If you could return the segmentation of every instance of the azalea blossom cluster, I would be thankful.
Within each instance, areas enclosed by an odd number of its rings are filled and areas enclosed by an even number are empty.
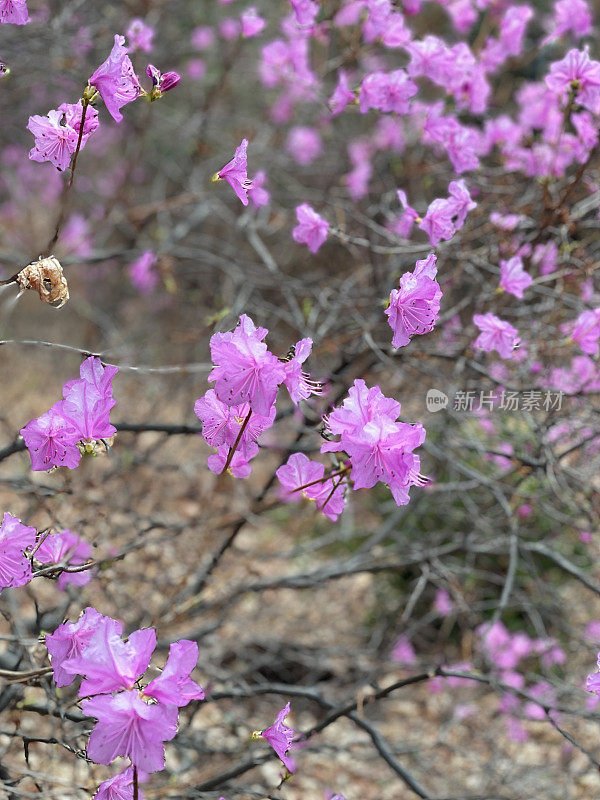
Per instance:
[[[361,265],[373,266],[374,288],[364,279],[349,304],[372,327],[351,325],[350,338],[363,336],[383,365],[399,364],[424,341],[414,337],[433,333],[435,353],[423,348],[417,356],[450,357],[467,375],[471,366],[494,382],[493,396],[506,396],[511,385],[557,388],[572,396],[600,392],[600,299],[594,288],[595,263],[582,245],[586,227],[597,228],[598,187],[586,169],[600,144],[600,61],[595,59],[592,5],[588,0],[553,0],[547,13],[530,4],[490,0],[344,0],[334,6],[314,0],[289,0],[278,31],[252,5],[192,31],[191,48],[208,53],[217,41],[231,44],[231,61],[210,100],[231,90],[225,82],[243,39],[258,40],[260,81],[274,135],[255,134],[274,159],[249,178],[246,137],[212,180],[226,182],[247,210],[238,223],[250,241],[261,223],[268,247],[255,237],[252,245],[264,261],[279,230],[293,255],[317,268],[336,246]],[[332,522],[340,517],[353,491],[385,486],[399,507],[409,503],[411,486],[425,487],[418,448],[425,442],[425,427],[403,421],[401,404],[373,384],[373,372],[355,370],[335,404],[323,405],[323,387],[303,370],[314,343],[302,337],[284,357],[274,354],[266,341],[269,331],[243,313],[235,329],[211,336],[211,387],[195,402],[213,473],[246,478],[261,447],[279,449],[273,430],[282,387],[297,420],[307,403],[322,421],[319,444],[291,454],[276,471],[279,499],[287,504],[307,500]],[[199,655],[195,641],[176,641],[158,678],[148,670],[157,644],[154,629],[137,630],[125,638],[123,624],[88,607],[76,622],[66,622],[46,638],[56,685],[64,688],[80,677],[79,697],[83,712],[96,720],[87,751],[88,759],[106,765],[123,756],[131,765],[101,785],[96,800],[144,800],[136,784],[165,765],[165,744],[177,734],[179,709],[205,696],[191,676]],[[99,98],[117,123],[123,119],[122,109],[140,97],[157,100],[179,83],[180,75],[146,66],[150,87],[145,93],[131,58],[152,52],[155,30],[138,18],[115,41],[108,59],[92,74],[80,100],[28,118],[35,142],[28,158],[67,170],[100,127]],[[475,628],[474,657],[500,687],[498,709],[513,741],[526,741],[528,720],[556,719],[557,690],[546,673],[566,662],[565,652],[555,639],[507,630],[498,615]],[[116,369],[91,356],[81,366],[79,378],[64,385],[61,400],[21,430],[34,470],[79,466],[81,455],[99,453],[117,431],[110,421]],[[92,547],[73,531],[38,531],[6,513],[0,527],[0,589],[26,585],[38,572],[57,579],[58,589],[83,586],[93,577]],[[521,498],[509,511],[520,524],[533,514],[538,475],[552,461],[552,444],[597,438],[595,426],[549,419],[543,429],[544,460],[524,438],[521,456],[481,407],[471,425],[494,441],[482,459],[508,473],[522,466]],[[151,294],[159,285],[171,239],[149,224],[143,234],[161,241],[132,246],[128,277],[141,294]],[[536,318],[528,325],[527,303],[545,294],[563,339],[552,343],[563,364],[546,363]],[[289,702],[270,727],[253,735],[266,740],[290,774],[297,768],[291,754],[299,737],[286,722]],[[74,218],[67,247],[80,238],[81,253],[92,254],[92,222],[111,207],[112,199],[89,218]],[[26,0],[0,0],[0,25],[29,22]],[[343,137],[342,170],[312,187],[310,181],[336,155],[328,148]],[[412,667],[417,660],[411,639],[403,634],[391,654],[396,663]],[[438,590],[430,613],[445,619],[457,611],[448,591]],[[430,679],[431,691],[474,684],[468,677]],[[473,305],[460,296],[468,275],[478,290]],[[427,28],[432,5],[443,22],[434,36]],[[202,192],[194,185],[174,202],[195,202]],[[267,212],[270,186],[286,199]],[[587,689],[600,694],[600,672],[588,677]],[[457,298],[455,315],[441,324],[440,309],[452,306]],[[201,81],[206,65],[196,59],[188,65]],[[57,206],[60,197],[50,180],[46,196]],[[331,338],[330,348],[346,348],[347,338]],[[474,668],[463,660],[451,668],[461,673]],[[573,210],[572,198],[587,193],[590,197]],[[528,187],[523,202],[511,184]],[[465,463],[459,485],[474,471]],[[385,334],[382,345],[374,331],[377,323]],[[485,474],[473,491],[489,486]],[[350,356],[364,355],[361,342]]]
[[[65,622],[44,639],[50,656],[55,683],[59,687],[69,686],[78,676],[82,678],[79,693],[83,713],[97,720],[87,746],[87,756],[96,763],[108,765],[119,755],[128,759],[141,776],[164,769],[164,743],[174,738],[177,732],[179,708],[187,706],[192,700],[204,700],[204,690],[189,677],[197,663],[199,647],[195,642],[183,639],[171,644],[167,661],[161,672],[146,684],[143,680],[156,646],[156,631],[152,628],[136,630],[123,640],[123,624],[88,607],[76,622]],[[96,797],[114,797],[118,787],[131,797],[132,769],[128,768],[125,772],[101,785]]]
[[[330,90],[311,65],[311,49],[327,44],[334,36],[357,35],[365,47],[380,47],[376,66],[366,57],[350,67],[340,65],[329,101],[330,121],[290,127],[286,149],[300,165],[309,165],[323,153],[323,137],[342,115],[361,115],[368,130],[348,143],[348,158],[352,168],[345,179],[349,196],[354,202],[368,196],[377,153],[387,152],[390,158],[403,153],[412,142],[428,148],[433,156],[447,158],[449,170],[457,176],[478,170],[485,159],[499,159],[506,171],[546,181],[566,175],[569,169],[585,164],[597,145],[600,107],[600,63],[591,57],[587,45],[572,48],[563,56],[551,61],[546,74],[536,81],[524,81],[512,99],[516,108],[494,112],[494,93],[510,58],[526,57],[533,38],[534,9],[528,4],[493,4],[470,0],[442,4],[458,43],[449,43],[440,35],[414,33],[411,17],[417,24],[423,2],[395,4],[387,0],[346,0],[330,19],[316,2],[292,3],[292,13],[281,23],[282,36],[264,44],[260,69],[263,86],[277,95],[271,106],[272,123],[282,126],[293,120],[298,108],[315,104]],[[448,196],[430,199],[424,216],[408,203],[405,189],[396,190],[403,211],[388,221],[387,229],[405,241],[419,230],[427,235],[432,248],[452,239],[477,205],[464,178],[449,181]],[[548,230],[532,246],[517,231],[499,262],[501,289],[520,300],[536,278],[530,271],[537,266],[542,277],[556,269],[559,252]],[[551,58],[562,40],[579,41],[592,33],[592,10],[587,0],[555,0],[551,15],[537,15],[547,33],[541,44]],[[472,317],[481,334],[472,343],[477,350],[512,360],[521,337],[514,325],[488,308]],[[292,230],[293,239],[316,253],[331,233],[344,238],[309,202],[296,205],[297,224]],[[591,354],[600,336],[591,319],[571,337]],[[522,214],[495,211],[489,219],[506,232],[521,227]],[[475,50],[466,41],[486,13],[491,25]],[[393,57],[394,69],[386,69],[386,51]],[[411,336],[404,331],[393,338],[397,342]]]
[[[504,715],[508,734],[515,741],[525,741],[530,737],[523,724],[523,720],[542,720],[547,717],[542,704],[550,706],[557,704],[557,694],[555,688],[546,680],[538,678],[530,678],[523,662],[533,659],[538,659],[542,667],[547,670],[566,661],[566,654],[552,637],[531,639],[524,631],[509,632],[502,622],[481,625],[477,630],[480,651],[489,664],[500,682],[509,687],[522,691],[533,699],[527,700],[505,690],[499,699],[498,710]]]
[[[329,439],[321,447],[321,453],[337,453],[338,467],[326,474],[322,463],[309,460],[304,454],[293,454],[276,473],[283,488],[282,498],[293,502],[303,497],[315,501],[317,508],[334,521],[344,509],[345,488],[350,484],[354,490],[374,487],[378,482],[388,486],[396,503],[403,506],[409,502],[409,490],[412,485],[424,486],[428,480],[420,474],[420,458],[412,452],[425,440],[425,429],[419,424],[413,425],[397,421],[401,410],[401,403],[384,396],[379,386],[369,388],[363,380],[357,379],[340,407],[334,409],[323,418]]]
[[[423,485],[427,482],[420,474],[420,460],[413,452],[425,439],[423,426],[397,422],[402,407],[395,400],[385,397],[379,387],[368,388],[364,381],[357,380],[340,408],[333,410],[323,418],[329,439],[321,447],[321,453],[338,453],[339,467],[327,473],[323,464],[309,459],[303,453],[294,453],[276,472],[283,488],[282,499],[293,502],[303,497],[310,500],[332,520],[336,520],[343,510],[345,489],[350,482],[354,489],[371,488],[379,481],[389,487],[398,505],[408,504],[410,485]],[[270,352],[264,342],[267,332],[266,328],[257,328],[247,315],[242,315],[235,331],[214,334],[211,339],[211,355],[214,366],[208,379],[216,385],[195,402],[195,412],[202,423],[202,434],[208,444],[218,449],[208,460],[209,469],[218,474],[228,469],[237,477],[247,477],[251,471],[250,462],[259,451],[258,438],[274,424],[276,397],[280,386],[284,384],[294,405],[323,390],[301,368],[311,351],[312,341],[306,338],[297,343],[285,359],[278,358]],[[428,261],[430,270],[436,261]]]
[[[156,631],[152,628],[135,630],[124,640],[122,622],[103,615],[92,607],[87,607],[76,622],[66,622],[44,638],[51,661],[55,683],[59,687],[70,686],[77,677],[81,678],[79,689],[82,712],[97,720],[87,745],[87,756],[96,763],[108,765],[118,757],[128,758],[131,763],[127,769],[101,784],[95,797],[105,800],[133,797],[134,769],[141,783],[149,774],[163,769],[165,760],[164,744],[176,736],[179,710],[191,702],[205,700],[204,690],[190,678],[199,658],[197,642],[182,639],[171,644],[167,661],[158,675],[149,681],[145,680],[156,645]],[[253,738],[264,738],[271,746],[290,774],[295,771],[295,764],[288,754],[296,735],[294,730],[284,723],[291,707],[289,702],[278,714],[273,725],[263,731],[254,732]]]
[[[291,350],[287,358],[278,358],[268,348],[264,340],[268,332],[266,328],[256,327],[251,318],[243,314],[233,332],[213,334],[210,345],[213,368],[207,380],[214,383],[214,389],[209,389],[195,404],[195,412],[202,423],[202,433],[208,444],[218,451],[208,459],[209,469],[218,474],[228,468],[237,477],[247,477],[251,471],[250,462],[258,452],[258,438],[274,424],[276,397],[280,386],[285,386],[294,405],[322,391],[320,384],[312,380],[302,367],[312,350],[312,339],[301,339]]]
[[[497,705],[498,711],[503,716],[508,736],[515,742],[526,742],[530,735],[524,723],[528,721],[537,721],[546,719],[545,706],[551,707],[557,704],[557,691],[550,682],[538,676],[531,675],[531,669],[536,662],[545,670],[562,665],[566,660],[566,654],[552,637],[531,639],[524,631],[510,632],[501,621],[480,625],[476,630],[478,654],[486,663],[495,680],[507,688],[501,692]],[[446,688],[471,687],[475,685],[472,678],[455,676],[441,677],[437,676],[428,683],[430,691],[438,693]],[[393,654],[394,659],[408,665],[415,664],[417,660],[409,640],[401,636]],[[450,672],[473,672],[473,665],[465,660],[444,668]],[[558,714],[551,711],[554,720],[558,720]],[[444,605],[444,616],[451,612]],[[527,697],[520,697],[520,691]]]
[[[78,533],[66,529],[62,531],[51,531],[39,534],[34,527],[24,525],[19,519],[6,512],[0,525],[0,590],[23,586],[30,582],[34,576],[32,565],[36,562],[40,567],[56,565],[58,573],[57,588],[63,592],[69,584],[75,587],[81,587],[89,583],[93,575],[93,568],[69,571],[65,571],[69,568],[82,567],[91,558],[93,550],[90,544],[82,539]]]
[[[118,370],[116,366],[103,365],[99,358],[91,356],[80,365],[80,378],[68,381],[63,388],[63,399],[54,404],[47,412],[29,422],[20,432],[30,453],[32,471],[50,470],[54,467],[67,467],[73,470],[78,466],[83,453],[94,454],[98,451],[98,444],[112,438],[116,430],[109,420],[110,412],[116,402],[113,397],[112,381]]]
[[[29,158],[34,161],[41,162],[49,161],[58,169],[62,171],[69,167],[72,157],[78,148],[83,149],[89,138],[101,126],[98,117],[98,112],[92,108],[88,109],[84,118],[82,101],[80,100],[75,104],[62,103],[58,109],[49,111],[46,116],[34,115],[29,118],[28,129],[33,135],[35,139],[34,145],[29,154]],[[80,136],[83,121],[83,131]]]
[[[68,168],[72,159],[85,145],[89,138],[99,127],[98,113],[91,105],[100,96],[114,121],[119,122],[123,119],[121,108],[146,93],[141,85],[125,46],[125,36],[116,34],[111,54],[90,77],[82,99],[75,104],[64,103],[56,110],[50,110],[46,116],[35,115],[29,118],[28,129],[34,136],[36,142],[29,155],[30,159],[40,162],[48,161],[61,171]],[[145,71],[153,84],[148,98],[153,102],[179,83],[181,77],[175,72],[162,73],[150,63]],[[129,34],[135,48],[149,50],[149,35],[147,30],[138,24]]]

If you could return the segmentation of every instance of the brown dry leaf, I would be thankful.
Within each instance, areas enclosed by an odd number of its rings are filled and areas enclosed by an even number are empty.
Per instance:
[[[52,255],[44,258],[40,256],[38,260],[30,264],[18,273],[15,279],[22,292],[29,289],[36,291],[43,302],[48,303],[57,308],[62,307],[69,299],[68,285],[61,265],[57,258]]]

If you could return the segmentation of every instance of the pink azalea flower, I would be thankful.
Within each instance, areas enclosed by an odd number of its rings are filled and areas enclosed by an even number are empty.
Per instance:
[[[276,475],[283,488],[282,497],[286,502],[297,502],[304,498],[315,502],[317,508],[335,522],[344,509],[345,501],[344,496],[345,482],[341,482],[339,477],[334,479],[324,479],[325,468],[322,463],[310,460],[304,453],[294,453],[289,458],[287,462],[276,471]]]
[[[406,32],[402,15],[393,11],[390,3],[386,0],[367,0],[366,6],[369,12],[362,25],[363,40],[369,44],[381,39],[385,46],[390,47],[400,46],[405,43],[406,39],[402,34]]]
[[[133,688],[136,682],[146,671],[156,644],[156,632],[153,628],[136,630],[129,635],[127,642],[123,641],[115,626],[105,625],[93,634],[83,651],[66,659],[61,665],[64,671],[71,674],[84,676],[79,692],[80,697]]]
[[[498,621],[494,623],[486,623],[478,628],[477,632],[480,637],[483,650],[496,667],[505,670],[513,670],[522,659],[527,657],[533,652],[533,642],[526,634],[519,632],[511,635],[502,622]]]
[[[397,218],[392,227],[392,231],[403,238],[409,238],[413,225],[419,216],[415,209],[408,205],[406,194],[403,190],[397,190],[397,196],[403,210],[401,215]]]
[[[249,443],[243,450],[238,448],[234,453],[233,457],[230,460],[230,447],[221,445],[217,449],[217,453],[208,457],[207,464],[210,470],[216,474],[220,474],[224,471],[226,463],[230,461],[228,471],[235,477],[242,479],[247,478],[251,473],[252,469],[249,463],[251,459],[255,457],[259,449],[257,443]]]
[[[518,516],[523,519],[528,518],[531,514],[533,510],[531,505],[527,504],[521,504],[517,509]]]
[[[490,214],[490,222],[502,230],[507,231],[512,231],[520,224],[525,221],[525,216],[518,214],[503,214],[495,211]]]
[[[510,716],[505,719],[505,723],[507,735],[510,740],[517,743],[522,744],[528,741],[529,735],[521,721],[513,716]]]
[[[294,158],[296,162],[304,166],[313,162],[323,151],[322,141],[319,132],[313,128],[304,126],[295,126],[290,131],[287,139],[286,148],[288,152]]]
[[[275,418],[275,405],[271,408],[270,413],[266,416],[253,412],[250,419],[246,422],[251,407],[246,403],[236,406],[230,406],[218,399],[215,391],[211,389],[196,401],[194,409],[197,416],[202,422],[202,434],[209,445],[219,448],[224,444],[228,449],[236,444],[240,451],[246,456],[246,460],[250,460],[258,451],[255,443],[263,432],[272,426]],[[238,439],[242,426],[244,426],[242,436]]]
[[[550,22],[550,34],[543,40],[542,44],[548,43],[570,32],[577,38],[585,37],[591,32],[592,26],[592,13],[588,4],[585,0],[558,0],[554,5],[554,11],[553,16]]]
[[[329,230],[329,222],[322,217],[306,202],[296,207],[296,213],[298,224],[292,231],[292,236],[296,242],[306,244],[312,254],[316,253],[327,238]]]
[[[49,161],[60,170],[66,170],[77,147],[82,113],[82,105],[80,100],[77,104],[63,104],[56,110],[49,111],[47,116],[34,115],[30,117],[27,128],[35,136],[35,143],[29,154],[30,159],[37,162]],[[83,149],[89,137],[99,126],[97,110],[88,107],[80,148]]]
[[[477,207],[477,203],[473,201],[464,180],[450,181],[448,188],[449,195],[448,202],[452,205],[455,216],[455,226],[457,230],[462,228],[470,211]]]
[[[544,720],[548,717],[543,706],[553,706],[557,701],[555,689],[548,682],[542,681],[528,687],[528,694],[541,702],[538,703],[531,701],[526,702],[523,709],[525,715],[531,719],[540,720]]]
[[[129,265],[128,272],[131,283],[140,293],[146,295],[151,293],[156,287],[159,281],[159,277],[154,268],[157,261],[157,255],[151,250],[147,250],[137,259]]]
[[[137,99],[143,92],[124,44],[126,39],[120,35],[115,35],[113,48],[108,58],[93,74],[88,81],[99,92],[105,104],[108,111],[116,122],[120,122],[123,118],[120,109],[125,105]]]
[[[390,73],[374,72],[366,76],[362,83],[359,95],[359,105],[361,113],[366,113],[371,109],[376,109],[385,112],[394,112],[400,114],[407,114],[410,110],[410,100],[418,91],[417,86],[409,78],[404,70],[400,69]]]
[[[97,792],[94,796],[94,800],[133,800],[133,767],[130,766],[123,772],[103,782],[99,787]],[[138,784],[138,796],[139,800],[145,800],[143,793]]]
[[[295,731],[284,723],[284,719],[290,712],[290,702],[278,713],[275,723],[269,728],[261,732],[260,735],[267,740],[284,765],[290,773],[294,773],[296,768],[295,762],[287,754],[291,747],[295,735]]]
[[[113,696],[109,695],[97,696],[83,701],[81,706],[84,714],[96,718],[97,722],[90,737],[87,749],[87,756],[97,763],[109,765],[117,756],[128,757],[134,766],[147,772],[155,772],[164,768],[164,742],[174,738],[177,732],[177,721],[178,713],[177,706],[149,705],[141,700],[136,690],[129,690]]]
[[[583,159],[577,158],[583,163],[587,161],[588,151],[594,148],[598,141],[598,130],[594,119],[590,113],[586,111],[571,114],[571,120],[576,131],[579,141],[585,150]]]
[[[92,246],[91,241],[92,237],[90,225],[83,214],[75,212],[68,219],[62,230],[59,241],[62,247],[66,249],[71,253],[85,259],[92,253]]]
[[[587,691],[592,692],[600,693],[600,672],[595,672],[587,677],[586,683],[586,687]],[[600,652],[598,655],[598,666],[600,669]]]
[[[392,421],[397,419],[401,411],[401,404],[392,398],[385,397],[378,386],[368,388],[363,379],[357,379],[349,390],[348,396],[344,401],[341,407],[336,408],[327,416],[326,421],[327,426],[334,435],[341,435],[358,431],[368,423],[379,417],[386,417]]]
[[[531,276],[523,270],[523,263],[521,257],[514,257],[507,260],[501,260],[500,264],[501,268],[501,272],[500,287],[517,298],[522,300],[524,290],[532,284],[533,280]]]
[[[395,153],[402,153],[405,148],[406,142],[402,121],[401,119],[390,116],[382,116],[377,122],[372,140],[375,147],[379,150],[390,150]]]
[[[384,24],[381,33],[381,40],[384,46],[388,48],[398,48],[403,47],[412,39],[412,32],[407,26],[404,18],[402,14],[398,12],[392,12]]]
[[[60,125],[65,116],[58,110],[51,110],[46,117],[38,115],[30,116],[27,128],[35,136],[35,144],[29,154],[29,159],[40,162],[49,161],[60,170],[65,170],[69,166],[72,154],[75,152],[78,136],[71,127]]]
[[[367,5],[367,0],[348,0],[337,12],[334,18],[334,25],[337,27],[343,27],[356,25],[359,23],[362,14]]]
[[[335,90],[329,100],[329,106],[333,116],[338,115],[349,103],[353,103],[355,99],[355,94],[349,87],[347,75],[343,70],[338,70],[338,83]]]
[[[200,26],[192,30],[191,39],[192,46],[197,50],[204,50],[209,48],[214,44],[215,38],[214,30],[208,26]]]
[[[30,453],[32,471],[38,471],[49,470],[53,467],[64,466],[70,469],[75,469],[78,465],[82,455],[76,443],[78,439],[71,425],[62,414],[63,401],[57,403],[47,412],[36,419],[31,420],[20,432]]]
[[[312,339],[306,338],[299,341],[292,349],[292,356],[284,362],[284,366],[285,374],[284,383],[290,394],[292,401],[297,404],[300,399],[306,399],[313,394],[319,394],[321,391],[321,385],[311,380],[309,375],[302,370],[302,366],[310,354],[312,347]]]
[[[200,398],[196,402],[194,408],[195,415],[202,421],[202,434],[209,445],[217,447],[223,444],[230,445],[235,442],[237,435],[235,426],[238,407],[227,405],[218,398],[214,389],[210,389]]]
[[[7,24],[24,25],[29,21],[28,8],[27,10],[26,0],[0,0],[0,24]]]
[[[113,398],[107,399],[101,395],[93,384],[82,379],[71,383],[73,384],[65,391],[64,400],[61,404],[61,414],[74,432],[75,441],[81,441],[85,443],[112,437],[116,432],[115,428],[109,421],[109,413],[114,403]]]
[[[440,306],[442,292],[435,278],[437,273],[436,258],[432,253],[427,259],[418,261],[413,272],[404,273],[400,280],[400,289],[393,289],[390,296],[390,305],[384,312],[388,317],[388,321],[394,333],[392,345],[395,349],[407,345],[413,335],[426,333],[433,330]]]
[[[237,148],[233,159],[227,164],[217,173],[213,177],[213,181],[222,180],[227,181],[243,204],[243,205],[248,206],[248,192],[252,187],[252,181],[249,180],[247,174],[247,153],[248,139],[243,139],[241,143]]]
[[[274,405],[278,387],[285,379],[285,370],[283,364],[267,348],[263,341],[268,331],[264,328],[257,328],[249,317],[245,314],[240,317],[239,326],[232,332],[213,334],[210,344],[212,361],[215,366],[207,379],[215,384],[215,393],[219,400],[229,405],[237,405],[247,402],[253,411],[264,416],[269,416]]]
[[[434,83],[443,86],[451,68],[452,56],[445,42],[433,35],[428,35],[422,40],[414,40],[408,43],[405,48],[410,56],[410,61],[407,67],[407,72],[410,77],[426,77]]]
[[[454,609],[454,604],[448,592],[444,588],[439,588],[436,593],[433,606],[438,613],[445,617],[452,613]]]
[[[516,56],[520,55],[523,48],[523,41],[528,23],[534,15],[533,9],[527,5],[511,5],[506,10],[503,15],[500,25],[500,32],[499,39],[506,56]]]
[[[267,177],[265,172],[261,170],[256,173],[252,181],[252,185],[248,191],[248,196],[252,205],[256,208],[264,207],[270,203],[270,194],[268,190],[264,188],[267,180]]]
[[[76,379],[66,383],[63,388],[63,398],[70,391],[71,387],[75,385],[79,380],[82,380],[93,386],[101,397],[110,404],[111,409],[115,404],[113,397],[113,392],[112,381],[118,371],[118,367],[111,365],[103,365],[100,359],[94,356],[90,356],[80,364],[80,379]]]
[[[566,659],[566,655],[563,649],[557,645],[556,640],[549,638],[544,644],[544,649],[541,653],[541,662],[544,667],[549,668],[555,665],[559,665],[565,663]]]
[[[454,28],[461,34],[467,34],[477,20],[479,15],[471,0],[451,0],[446,9],[452,20]]]
[[[164,765],[164,742],[173,738],[177,731],[178,707],[185,706],[192,700],[204,698],[202,689],[189,678],[199,654],[197,644],[186,640],[172,643],[164,671],[144,688],[137,685],[147,668],[156,644],[156,633],[154,629],[134,631],[125,643],[121,637],[124,628],[119,621],[103,616],[89,607],[75,624],[65,623],[46,639],[57,685],[64,686],[70,683],[74,674],[84,676],[79,692],[80,697],[91,694],[91,699],[85,699],[81,705],[83,712],[96,718],[97,723],[88,742],[87,756],[97,763],[108,764],[118,756],[128,757],[139,772],[139,780],[145,780],[145,773],[160,770]],[[122,777],[105,782],[101,788],[107,800],[129,800],[129,775],[127,771]]]
[[[266,21],[258,13],[255,7],[248,7],[240,16],[242,35],[245,38],[253,38],[260,34],[266,26]]]
[[[592,642],[596,643],[600,643],[600,620],[590,620],[586,625],[585,630],[585,634],[586,638]]]
[[[439,112],[439,105],[431,108],[423,126],[425,143],[436,143],[445,149],[455,171],[459,174],[469,170],[478,169],[480,164],[478,154],[483,150],[483,136],[472,127],[460,124],[454,117],[442,116]]]
[[[365,196],[368,192],[372,169],[371,161],[372,153],[372,145],[370,141],[362,139],[358,139],[350,142],[348,149],[349,157],[354,169],[344,177],[352,200],[357,200]]]
[[[47,535],[35,554],[35,559],[44,564],[62,564],[66,566],[80,566],[90,559],[93,553],[92,545],[82,540],[78,534],[67,529],[59,533]],[[68,583],[80,587],[86,585],[92,578],[92,569],[74,573],[62,572],[58,578],[57,585],[59,590],[63,591]]]
[[[32,547],[35,543],[37,533],[35,528],[26,526],[17,518],[5,511],[0,528],[0,589],[17,587],[25,585],[31,580],[32,574],[30,561],[24,551]]]
[[[431,202],[425,215],[419,224],[419,228],[425,231],[429,237],[431,246],[435,247],[441,240],[450,240],[456,231],[456,228],[453,220],[456,213],[456,207],[452,200],[437,198]]]
[[[396,662],[406,666],[411,666],[415,664],[417,660],[413,645],[405,634],[402,634],[396,642],[390,654],[391,659]]]
[[[201,80],[204,76],[206,72],[206,62],[202,59],[196,58],[190,60],[187,64],[187,74],[191,79],[196,80]]]
[[[576,320],[571,337],[580,347],[584,353],[593,356],[597,355],[599,350],[598,343],[600,336],[600,308],[582,312]]]
[[[566,100],[570,92],[574,92],[578,103],[595,114],[600,113],[600,62],[592,61],[589,56],[587,48],[581,50],[571,49],[562,60],[551,64],[550,73],[545,80],[547,87],[564,100]]]
[[[196,642],[185,640],[180,640],[170,645],[169,656],[161,674],[147,685],[144,690],[144,695],[166,705],[185,706],[192,700],[203,700],[205,695],[201,687],[191,680],[190,675],[198,660],[198,646]]]
[[[239,37],[241,32],[241,26],[237,19],[230,18],[225,18],[219,22],[218,28],[220,36],[226,41],[233,41]]]
[[[154,29],[145,23],[142,19],[137,18],[132,20],[126,32],[126,36],[129,42],[129,50],[132,51],[140,50],[146,52],[151,52],[153,45],[153,40],[155,33]]]
[[[502,358],[510,358],[512,355],[516,346],[519,342],[518,331],[509,323],[489,312],[483,315],[479,314],[473,317],[474,324],[479,328],[481,332],[473,344],[476,347],[488,352],[495,350],[499,353]]]
[[[368,388],[363,380],[356,379],[341,407],[335,409],[324,419],[327,429],[334,435],[340,435],[339,441],[324,442],[320,452],[345,452],[350,456],[351,474],[354,489],[373,487],[378,481],[388,485],[397,505],[406,505],[409,501],[409,490],[411,485],[424,485],[424,480],[420,474],[420,459],[412,451],[425,440],[425,431],[422,426],[396,422],[401,406],[396,401],[383,395],[379,387]]]
[[[63,623],[51,634],[46,634],[45,643],[51,658],[55,684],[60,687],[69,685],[74,681],[75,673],[63,669],[63,664],[68,660],[78,658],[89,644],[93,636],[98,634],[101,629],[107,628],[106,636],[114,635],[121,636],[123,629],[122,623],[102,615],[93,608],[87,607],[76,623]]]
[[[313,25],[319,12],[319,8],[318,3],[313,0],[290,0],[293,9],[295,14],[298,25],[305,27]]]
[[[546,243],[537,245],[533,250],[532,259],[532,263],[539,266],[541,275],[546,275],[556,270],[558,263],[558,248],[555,241],[551,240]]]
[[[104,367],[97,357],[88,357],[80,367],[80,378],[66,383],[63,388],[64,401],[60,405],[60,413],[72,430],[75,441],[89,442],[111,437],[117,430],[109,423],[109,414],[116,401],[112,395],[112,380],[119,368],[112,366]]]

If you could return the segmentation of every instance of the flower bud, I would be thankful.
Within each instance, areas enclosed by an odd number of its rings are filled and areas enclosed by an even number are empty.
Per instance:
[[[153,64],[148,64],[146,71],[147,76],[152,80],[153,87],[149,95],[150,102],[160,98],[163,94],[176,86],[180,82],[181,76],[173,70],[163,74]]]

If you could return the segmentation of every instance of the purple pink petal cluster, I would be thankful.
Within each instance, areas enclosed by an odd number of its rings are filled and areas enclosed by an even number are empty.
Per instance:
[[[198,646],[194,641],[181,640],[171,644],[168,658],[161,672],[149,682],[143,681],[156,646],[156,634],[153,628],[135,630],[124,640],[122,623],[88,607],[75,623],[64,623],[46,637],[46,646],[50,655],[56,686],[69,686],[79,675],[82,679],[78,695],[84,699],[81,705],[83,713],[97,720],[89,739],[87,754],[92,761],[107,765],[120,756],[128,758],[132,766],[144,773],[156,772],[164,767],[164,743],[174,738],[177,732],[178,709],[192,701],[204,699],[204,691],[190,677],[198,658]],[[118,781],[126,784],[132,774],[126,770]],[[113,784],[105,782],[100,789],[106,793]]]
[[[275,405],[279,387],[285,385],[294,404],[322,391],[321,386],[301,369],[312,348],[312,339],[301,339],[285,358],[278,358],[268,348],[264,340],[268,332],[265,328],[255,326],[251,318],[243,313],[234,331],[213,334],[210,344],[213,367],[208,380],[215,384],[195,403],[195,413],[202,422],[204,439],[218,451],[208,461],[209,468],[217,474],[229,468],[236,477],[247,477],[251,470],[249,462],[259,452],[257,441],[261,434],[273,425],[275,418]]]
[[[117,367],[102,364],[99,358],[91,356],[82,363],[80,369],[80,378],[67,382],[63,388],[63,399],[54,404],[51,409],[39,417],[30,421],[20,432],[30,453],[32,470],[39,471],[63,466],[73,469],[78,466],[83,452],[94,452],[95,442],[110,438],[117,432],[109,420],[110,411],[115,404],[112,392],[112,380],[118,371]]]

